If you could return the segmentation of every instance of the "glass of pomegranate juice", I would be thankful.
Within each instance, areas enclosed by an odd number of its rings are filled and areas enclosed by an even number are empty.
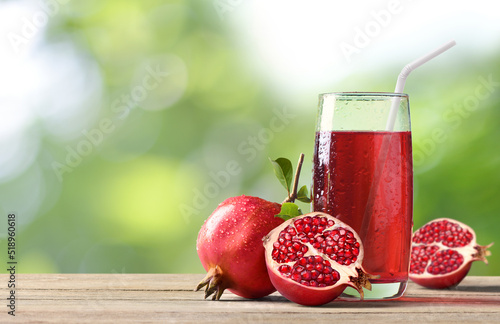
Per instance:
[[[408,95],[401,93],[371,93],[353,92],[351,93],[329,93],[320,95],[319,109],[316,130],[313,175],[313,210],[328,213],[353,227],[360,235],[364,249],[363,267],[367,273],[380,276],[376,279],[371,279],[372,291],[365,291],[365,299],[390,299],[402,296],[407,286],[412,229],[413,195],[413,175],[411,133]],[[386,126],[392,105],[397,105],[397,114],[394,126]],[[353,289],[349,287],[342,296],[359,298],[359,294]]]

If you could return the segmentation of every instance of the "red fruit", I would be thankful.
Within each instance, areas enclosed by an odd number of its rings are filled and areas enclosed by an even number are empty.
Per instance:
[[[203,225],[198,235],[197,244],[197,252],[203,266],[208,273],[197,287],[196,291],[205,286],[205,298],[214,293],[212,300],[218,300],[225,289],[245,298],[258,298],[263,297],[275,291],[267,273],[264,256],[264,249],[262,245],[262,238],[272,229],[281,224],[283,220],[274,216],[280,212],[281,205],[255,197],[247,196],[239,196],[227,199],[219,205]]]
[[[362,300],[363,296],[363,287],[371,290],[371,285],[368,279],[373,277],[365,273],[361,265],[364,252],[359,236],[350,226],[327,214],[319,212],[314,212],[290,219],[271,231],[264,239],[266,263],[270,278],[274,286],[286,298],[299,304],[312,306],[325,304],[333,300],[341,294],[348,285],[358,290]]]
[[[436,288],[441,289],[456,286],[467,274],[473,261],[481,260],[487,263],[486,256],[492,254],[487,250],[493,243],[487,246],[481,246],[476,243],[476,236],[474,231],[468,226],[456,220],[445,218],[440,218],[427,223],[413,234],[409,277],[413,281],[418,284],[428,288]]]

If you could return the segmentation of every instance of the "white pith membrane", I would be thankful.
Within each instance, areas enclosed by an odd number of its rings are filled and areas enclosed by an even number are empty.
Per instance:
[[[482,247],[476,244],[476,236],[473,230],[468,226],[458,221],[441,218],[428,223],[413,234],[412,241],[412,245],[410,265],[410,277],[419,278],[452,274],[458,271],[465,265],[471,261],[480,260],[486,261],[485,257],[490,252],[486,251],[486,247]]]
[[[270,232],[264,239],[264,244],[266,248],[266,261],[275,273],[297,284],[313,289],[327,289],[345,284],[353,286],[352,282],[356,280],[362,271],[360,265],[363,259],[363,251],[360,238],[348,225],[325,213],[316,212],[291,219],[285,222]],[[310,231],[306,230],[304,224],[301,231],[300,222],[311,218]],[[293,244],[288,244],[286,253],[278,248],[278,244],[283,247],[288,240]],[[279,271],[288,265],[290,271],[288,275],[286,271]],[[285,239],[284,243],[279,241],[280,235]],[[320,221],[319,225],[315,225],[315,219]],[[301,280],[294,278],[297,273]],[[306,235],[308,241],[303,237],[302,233]],[[329,276],[333,276],[333,280],[329,280]],[[338,242],[345,239],[344,243]],[[297,244],[301,244],[299,250]],[[292,259],[293,254],[297,257]],[[338,233],[337,241],[335,236]],[[291,229],[295,229],[295,234]],[[325,233],[330,234],[325,237]],[[317,286],[312,283],[317,282]]]

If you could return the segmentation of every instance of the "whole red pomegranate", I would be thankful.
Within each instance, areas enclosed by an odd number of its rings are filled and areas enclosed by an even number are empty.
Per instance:
[[[227,289],[237,295],[247,298],[258,298],[263,297],[275,291],[267,273],[264,257],[264,249],[262,245],[262,239],[269,231],[282,223],[282,219],[274,216],[280,212],[281,204],[270,202],[260,198],[245,195],[229,198],[220,204],[202,226],[197,239],[197,252],[203,266],[208,273],[197,287],[196,291],[205,286],[205,298],[213,294],[213,300],[219,300],[224,290]]]
[[[357,289],[362,300],[363,296],[363,288],[371,289],[371,285],[368,279],[373,277],[365,273],[361,265],[364,253],[360,238],[356,232],[349,226],[330,215],[319,212],[314,212],[290,219],[271,231],[264,239],[266,263],[270,278],[274,286],[286,298],[299,304],[311,306],[320,305],[330,302],[340,295],[348,285]]]
[[[481,246],[476,243],[476,236],[474,231],[468,226],[456,220],[445,218],[440,218],[427,223],[413,234],[409,276],[411,280],[418,284],[428,288],[436,288],[441,289],[456,286],[467,274],[473,261],[481,260],[487,263],[486,256],[492,254],[487,250],[493,243],[487,246]]]

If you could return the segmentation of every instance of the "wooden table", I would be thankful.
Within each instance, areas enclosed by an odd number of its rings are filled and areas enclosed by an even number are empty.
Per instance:
[[[183,323],[287,323],[293,321],[303,322],[308,321],[334,323],[338,320],[342,323],[354,321],[369,323],[380,322],[421,323],[436,322],[449,323],[458,322],[477,323],[500,322],[500,277],[467,277],[455,290],[429,290],[411,283],[404,297],[398,300],[386,301],[336,301],[320,307],[304,307],[288,301],[277,293],[258,300],[246,300],[228,292],[224,293],[220,301],[203,300],[203,292],[194,292],[193,288],[203,276],[202,274],[16,274],[16,318],[7,314],[8,306],[1,307],[0,323],[93,323],[100,322],[117,323],[140,322]],[[7,287],[8,275],[0,275],[2,300],[4,305],[9,294]]]

